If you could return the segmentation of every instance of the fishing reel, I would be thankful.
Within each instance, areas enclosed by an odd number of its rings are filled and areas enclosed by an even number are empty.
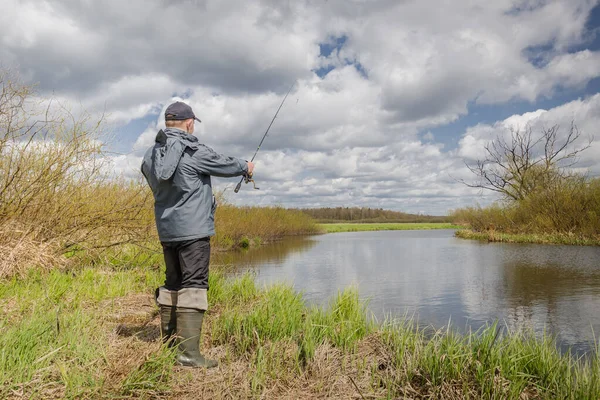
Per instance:
[[[253,178],[253,173],[245,173],[240,181],[234,190],[234,193],[238,193],[241,187],[242,182],[246,183],[247,184],[251,182],[252,183],[255,190],[259,190]]]

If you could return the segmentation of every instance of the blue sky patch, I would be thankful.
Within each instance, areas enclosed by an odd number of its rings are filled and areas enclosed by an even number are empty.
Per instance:
[[[319,44],[320,54],[320,58],[329,58],[334,52],[338,53],[347,42],[349,36],[343,35],[339,37],[334,37],[325,42]],[[368,75],[367,72],[361,63],[357,60],[345,58],[343,61],[344,65],[353,65],[363,78],[368,79]],[[334,65],[329,64],[313,71],[322,79],[330,72],[335,69]]]
[[[150,125],[154,125],[160,113],[152,113],[141,118],[130,121],[127,125],[120,126],[114,131],[115,137],[119,137],[119,140],[109,144],[109,150],[121,154],[129,153],[140,134]]]
[[[483,105],[478,105],[473,101],[468,104],[468,114],[463,116],[451,123],[430,129],[423,130],[423,134],[430,132],[434,135],[434,141],[445,144],[444,150],[451,150],[457,148],[459,140],[461,139],[467,128],[480,124],[492,124],[498,121],[501,121],[513,115],[519,115],[541,109],[549,110],[579,98],[583,98],[600,92],[600,78],[596,78],[587,83],[585,88],[578,90],[565,90],[558,87],[555,93],[551,98],[542,98],[533,103],[521,100],[499,104]]]
[[[341,35],[343,36],[330,38],[328,42],[319,43],[320,53],[320,57],[328,57],[332,54],[334,50],[339,51],[343,47],[346,42],[348,38],[346,35]]]

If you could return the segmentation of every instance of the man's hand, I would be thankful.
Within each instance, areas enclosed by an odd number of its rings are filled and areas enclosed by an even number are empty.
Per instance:
[[[250,161],[247,162],[248,168],[248,169],[247,173],[250,178],[253,174],[254,167],[254,163]]]

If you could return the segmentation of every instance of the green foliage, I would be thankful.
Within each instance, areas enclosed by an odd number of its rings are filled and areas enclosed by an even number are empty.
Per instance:
[[[597,368],[600,364],[597,357],[577,361],[569,353],[561,355],[553,339],[545,335],[538,339],[533,332],[503,332],[499,324],[493,324],[477,332],[460,335],[448,329],[428,333],[426,329],[416,329],[411,321],[390,321],[383,328],[383,340],[392,351],[394,366],[403,372],[395,379],[398,386],[409,385],[415,381],[441,389],[446,385],[456,382],[463,382],[463,396],[474,398],[522,398],[524,393],[534,394],[536,398],[593,399],[600,395],[600,389],[593,381],[599,377]]]
[[[250,239],[246,237],[242,237],[240,240],[239,245],[242,248],[249,248],[250,244]]]
[[[100,384],[101,378],[97,370],[96,362],[103,359],[102,347],[98,344],[105,338],[94,319],[79,310],[65,313],[56,310],[50,313],[35,313],[30,318],[18,321],[3,320],[0,326],[2,333],[0,337],[0,389],[0,396],[7,396],[11,389],[17,389],[21,384],[36,380],[43,382],[54,382],[65,387],[67,395],[74,395],[82,390],[93,388]]]
[[[341,292],[325,311],[317,307],[306,308],[301,295],[293,291],[290,286],[276,285],[261,291],[249,311],[236,307],[229,309],[220,316],[213,334],[213,340],[218,344],[231,343],[239,355],[255,349],[266,341],[292,340],[299,345],[299,359],[306,361],[312,358],[315,348],[327,341],[337,347],[347,350],[353,349],[357,342],[372,330],[372,323],[368,321],[364,302],[360,301],[356,289],[351,289]],[[242,282],[248,278],[241,277]]]
[[[302,324],[302,313],[304,306],[300,295],[296,293],[289,286],[277,285],[269,288],[258,297],[257,301],[253,302],[249,311],[237,308],[230,309],[223,313],[219,319],[213,332],[213,338],[218,343],[227,343],[230,338],[235,338],[234,349],[240,354],[246,352],[267,341],[276,341],[289,336],[297,332]]]
[[[150,292],[162,282],[161,272],[139,267],[135,269],[103,268],[84,268],[78,271],[50,271],[30,270],[24,279],[14,278],[0,282],[0,363],[0,397],[5,398],[14,390],[27,386],[33,397],[44,397],[43,393],[35,392],[51,386],[64,387],[66,397],[81,397],[82,393],[95,393],[102,385],[104,379],[102,369],[106,366],[104,350],[107,346],[109,332],[103,324],[103,317],[120,307],[111,301],[133,293]],[[136,391],[134,382],[138,382],[151,371],[147,365],[128,381],[132,386],[127,390]]]

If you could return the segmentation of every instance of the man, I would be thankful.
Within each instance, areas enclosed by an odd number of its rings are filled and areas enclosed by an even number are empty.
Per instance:
[[[176,335],[175,342],[178,347],[177,361],[179,365],[210,368],[217,366],[217,362],[203,357],[198,349],[204,313],[208,308],[207,298],[210,252],[210,236],[214,235],[214,216],[216,204],[211,185],[211,176],[232,177],[253,174],[253,163],[215,153],[212,149],[200,143],[193,134],[195,121],[200,122],[188,105],[182,102],[176,102],[168,106],[165,112],[166,129],[158,131],[154,145],[145,154],[142,165],[142,171],[153,193],[155,201],[155,216],[158,233],[163,249],[166,266],[166,283],[156,290],[156,300],[160,308],[161,332],[164,341],[168,341],[172,335]]]

